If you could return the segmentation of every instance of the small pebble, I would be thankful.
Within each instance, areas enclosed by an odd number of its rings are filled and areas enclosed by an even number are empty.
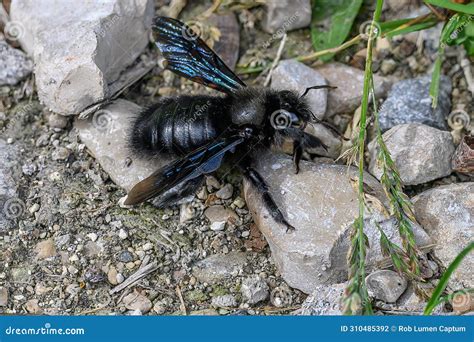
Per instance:
[[[119,233],[118,235],[121,240],[123,240],[127,239],[128,235],[127,231],[125,229],[121,229],[120,228]]]
[[[153,245],[151,242],[149,242],[145,243],[142,247],[143,251],[147,251],[152,250],[154,246]]]
[[[29,208],[29,212],[32,214],[36,212],[40,209],[40,205],[36,203],[34,204]]]
[[[237,208],[242,209],[245,205],[246,204],[243,198],[239,197],[237,197],[233,202],[232,204],[236,206]]]
[[[117,283],[119,283],[119,284],[123,282],[125,280],[124,276],[120,273],[118,273],[117,276]]]
[[[60,160],[64,160],[68,158],[70,154],[69,150],[63,147],[59,147],[53,151],[52,154],[52,160],[56,161]]]
[[[87,238],[88,236],[90,240],[94,242],[97,240],[98,236],[96,233],[89,233],[88,235],[87,233]]]
[[[206,185],[212,189],[219,189],[221,186],[220,182],[213,176],[208,176],[206,179]]]
[[[220,231],[224,230],[226,225],[226,221],[216,221],[218,222],[213,222],[210,227],[211,230],[216,231]]]
[[[53,128],[57,128],[62,129],[66,127],[68,123],[68,121],[67,117],[57,114],[53,113],[51,114],[50,114],[48,118],[48,122],[49,126]]]
[[[107,274],[107,278],[109,282],[113,285],[117,285],[118,283],[117,278],[118,274],[116,269],[114,266],[110,266],[109,270]]]
[[[37,169],[35,164],[25,164],[23,165],[22,166],[22,171],[24,175],[31,176],[36,172],[36,168]]]
[[[233,188],[231,184],[227,184],[215,193],[218,198],[226,200],[231,198],[233,193]]]

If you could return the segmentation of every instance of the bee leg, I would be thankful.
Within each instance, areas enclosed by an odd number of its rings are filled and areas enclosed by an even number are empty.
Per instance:
[[[290,232],[296,229],[293,226],[287,222],[277,205],[274,201],[268,189],[268,186],[260,174],[255,170],[249,166],[244,166],[244,176],[255,186],[262,197],[264,204],[267,208],[273,219],[277,222],[282,224],[286,226],[286,232]]]
[[[293,165],[294,163],[295,174],[298,174],[300,169],[299,168],[299,164],[302,157],[303,149],[301,146],[300,142],[295,140],[293,143]]]

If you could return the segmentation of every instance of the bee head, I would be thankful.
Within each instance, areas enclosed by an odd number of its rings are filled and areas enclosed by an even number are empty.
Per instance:
[[[304,130],[307,123],[311,118],[312,113],[311,112],[305,98],[300,96],[295,91],[284,90],[278,92],[275,100],[271,109],[270,122],[274,129],[279,130],[290,128]]]

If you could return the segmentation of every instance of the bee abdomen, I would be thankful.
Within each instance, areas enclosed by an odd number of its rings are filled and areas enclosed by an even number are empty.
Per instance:
[[[180,155],[188,153],[214,139],[218,136],[220,129],[212,110],[215,109],[215,100],[221,100],[220,98],[200,96],[193,97],[189,96],[182,96],[175,98],[166,98],[142,112],[137,118],[133,125],[129,140],[129,144],[134,152],[142,155],[153,156],[159,153],[171,153]]]

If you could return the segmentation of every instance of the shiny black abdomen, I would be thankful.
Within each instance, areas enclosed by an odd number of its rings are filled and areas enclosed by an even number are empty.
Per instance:
[[[130,145],[135,152],[146,155],[155,155],[159,153],[170,153],[180,155],[186,154],[207,143],[214,140],[232,124],[229,108],[229,99],[224,97],[197,95],[186,96],[164,98],[141,113],[133,125],[130,137]]]

